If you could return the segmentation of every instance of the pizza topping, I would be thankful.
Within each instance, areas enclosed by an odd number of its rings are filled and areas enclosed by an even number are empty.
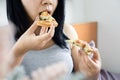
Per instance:
[[[42,20],[48,20],[51,16],[51,14],[50,16],[48,12],[41,12],[39,15],[39,19]]]
[[[84,50],[86,52],[84,53],[91,54],[92,51],[93,53],[93,48],[87,43],[85,41],[79,40],[67,40],[67,42],[77,46]]]
[[[39,22],[38,20],[37,25],[42,26],[50,27],[52,25],[56,27],[58,26],[58,24],[56,20],[48,13],[50,12],[45,11],[40,13],[39,14]]]

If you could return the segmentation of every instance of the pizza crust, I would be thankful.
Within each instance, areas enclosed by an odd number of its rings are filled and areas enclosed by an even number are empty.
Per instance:
[[[57,27],[58,25],[57,21],[46,11],[41,13],[40,12],[39,19],[37,22],[37,23],[38,26],[47,27],[53,26]]]

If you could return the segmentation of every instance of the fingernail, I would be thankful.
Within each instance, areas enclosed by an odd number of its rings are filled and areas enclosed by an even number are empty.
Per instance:
[[[92,39],[89,43],[89,44],[91,47],[95,47],[95,43]]]

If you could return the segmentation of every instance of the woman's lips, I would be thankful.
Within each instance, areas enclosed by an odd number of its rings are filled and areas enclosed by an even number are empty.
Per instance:
[[[51,16],[52,14],[52,12],[48,10],[42,10],[44,11],[39,12],[39,16],[42,12],[48,12]]]
[[[48,12],[51,16],[53,12],[53,7],[49,5],[49,6],[42,7],[42,10],[40,7],[39,12],[40,13],[45,11]]]

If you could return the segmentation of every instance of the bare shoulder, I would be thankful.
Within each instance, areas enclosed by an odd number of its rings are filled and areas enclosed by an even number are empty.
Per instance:
[[[70,24],[65,24],[64,27],[63,32],[64,30],[65,35],[71,39],[75,39],[73,40],[78,39],[78,36],[76,31],[72,25]]]

